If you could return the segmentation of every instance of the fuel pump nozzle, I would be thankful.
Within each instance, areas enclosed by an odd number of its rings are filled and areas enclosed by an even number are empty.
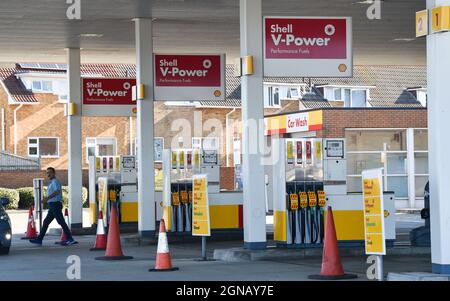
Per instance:
[[[319,226],[318,221],[319,219],[317,207],[317,197],[315,191],[308,191],[309,206],[310,210],[310,214],[311,224],[310,222],[311,230],[311,243],[316,243],[320,242],[319,236],[320,234]]]

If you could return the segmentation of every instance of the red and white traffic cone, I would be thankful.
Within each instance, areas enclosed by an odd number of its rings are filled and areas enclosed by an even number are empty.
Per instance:
[[[317,280],[329,280],[352,279],[357,278],[357,276],[353,274],[349,274],[345,273],[341,262],[337,240],[333,215],[331,207],[328,207],[327,211],[325,232],[322,263],[320,275],[309,275],[307,278]]]
[[[65,230],[62,230],[61,237],[60,236],[60,241],[55,242],[55,244],[61,244],[67,240],[68,238],[65,232],[63,231]],[[64,214],[64,218],[67,225],[69,226],[69,219],[68,214],[68,210],[66,207]]]
[[[38,234],[36,230],[36,227],[33,214],[34,206],[32,206],[29,208],[29,212],[27,226],[27,230],[25,234],[25,237],[20,238],[22,239],[34,239],[38,237]]]
[[[102,210],[99,211],[97,226],[96,239],[94,247],[90,249],[91,251],[102,250],[106,250],[107,243],[107,239],[104,226]]]
[[[157,251],[155,267],[154,269],[148,270],[152,272],[167,271],[175,271],[179,269],[178,267],[173,267],[172,264],[169,249],[166,231],[164,219],[161,219],[160,224],[158,244]]]
[[[111,211],[109,223],[109,227],[106,247],[105,256],[94,258],[97,260],[123,260],[132,259],[132,256],[125,256],[122,250],[120,238],[120,232],[117,213],[116,205],[114,202],[111,207]]]

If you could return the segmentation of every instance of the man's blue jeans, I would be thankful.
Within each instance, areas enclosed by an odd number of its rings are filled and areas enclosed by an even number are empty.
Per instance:
[[[38,239],[42,240],[44,237],[47,231],[48,227],[53,220],[54,219],[56,219],[58,223],[62,228],[66,235],[68,240],[74,239],[72,237],[72,236],[71,232],[66,223],[63,216],[62,211],[63,205],[62,207],[62,202],[58,201],[54,202],[48,203],[49,209],[46,217],[43,222],[43,226],[39,234]]]

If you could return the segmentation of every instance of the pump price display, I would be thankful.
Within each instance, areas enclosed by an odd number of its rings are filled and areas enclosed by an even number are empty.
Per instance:
[[[308,191],[309,205],[311,207],[315,207],[317,204],[317,200],[316,193],[312,191]]]
[[[308,198],[306,192],[300,192],[300,207],[302,208],[306,208],[308,205]]]
[[[178,206],[180,205],[180,201],[179,194],[178,192],[174,192],[173,194],[172,192],[172,205],[174,206]]]
[[[352,22],[351,18],[341,17],[264,17],[264,76],[295,76],[318,77],[347,77],[352,76],[353,63],[352,60]]]
[[[385,241],[384,220],[383,188],[382,175],[382,169],[371,169],[362,171],[363,198],[364,214],[365,245],[366,254],[386,255]]]
[[[185,204],[188,202],[188,195],[187,191],[183,190],[182,192],[181,190],[181,202]]]
[[[292,193],[291,195],[290,193],[290,204],[291,210],[297,210],[299,206],[298,199],[298,195],[296,193]]]
[[[318,198],[318,203],[320,207],[324,207],[326,203],[326,201],[325,192],[323,191],[319,191],[317,192]]]
[[[193,217],[192,222],[192,236],[210,236],[210,223],[209,204],[207,188],[207,174],[201,175],[193,175],[193,206],[192,212]]]
[[[206,100],[225,100],[225,55],[216,54],[208,55],[183,55],[157,54],[154,56],[155,66],[154,70],[155,86],[155,100],[185,101]]]

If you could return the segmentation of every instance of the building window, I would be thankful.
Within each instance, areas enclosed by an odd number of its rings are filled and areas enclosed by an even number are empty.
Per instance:
[[[351,107],[366,107],[367,93],[367,91],[365,90],[352,90],[351,93]]]
[[[110,137],[87,137],[86,140],[86,162],[88,162],[90,156],[117,156],[117,143],[116,138]]]
[[[33,91],[42,92],[53,92],[53,82],[50,80],[33,80],[32,83],[32,89]]]
[[[157,162],[162,162],[163,160],[164,140],[164,138],[162,137],[154,137],[154,161]],[[137,143],[138,141],[136,137],[134,140],[134,155],[137,156],[138,152],[138,145]]]
[[[40,91],[42,89],[42,85],[41,81],[33,81],[32,84],[32,89],[35,90]]]
[[[239,138],[235,138],[233,141],[233,159],[234,165],[240,165],[241,163],[241,141]]]
[[[44,81],[46,80],[42,81],[42,90],[46,92],[51,92],[53,91],[52,86],[52,81]]]
[[[341,101],[342,99],[342,92],[341,88],[338,88],[334,89],[334,100],[337,101]]]
[[[287,98],[299,98],[299,92],[297,88],[291,88],[288,90],[288,94]]]
[[[344,89],[344,106],[346,107],[350,107],[351,105],[351,90],[349,89]]]
[[[268,87],[267,93],[267,101],[265,101],[265,107],[280,107],[280,93],[279,88],[272,87]],[[287,93],[285,93],[285,96],[287,96]]]
[[[424,190],[425,186],[428,181],[428,176],[429,172],[428,169],[428,133],[427,129],[414,129],[414,165],[415,187],[415,198],[423,198],[424,194]]]
[[[407,166],[407,153],[406,130],[402,129],[384,130],[369,129],[365,130],[346,130],[345,134],[347,145],[347,170],[348,192],[359,192],[362,190],[361,179],[362,170],[374,168],[387,168],[385,173],[387,184],[386,190],[394,191],[396,198],[402,199],[408,198],[408,188],[407,181],[408,177]]]
[[[59,138],[55,137],[29,137],[28,140],[28,157],[54,158],[59,157]]]
[[[193,137],[192,140],[192,148],[195,149],[201,148],[205,150],[219,150],[219,138],[217,137],[203,137],[205,138],[197,137]]]

